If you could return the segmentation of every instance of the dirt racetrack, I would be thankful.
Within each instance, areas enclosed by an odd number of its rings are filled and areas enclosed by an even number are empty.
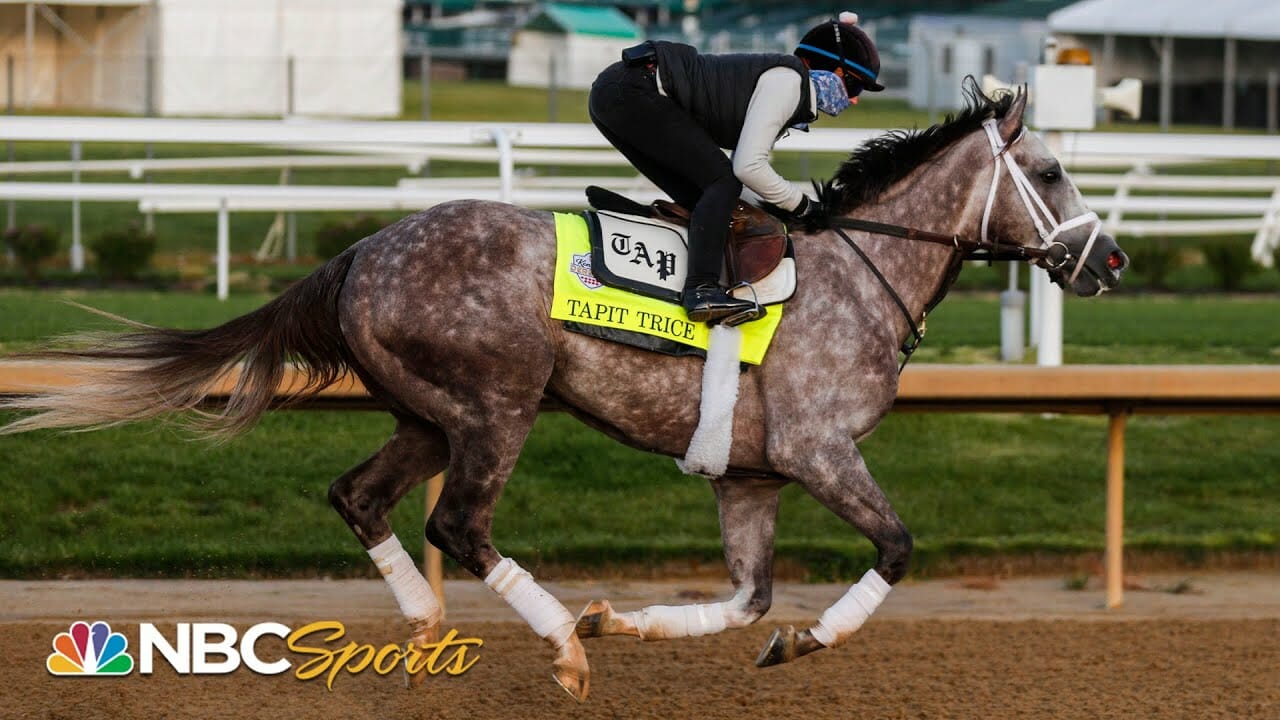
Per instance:
[[[174,622],[207,620],[231,623],[241,632],[256,622],[275,621],[296,628],[320,618],[342,620],[350,640],[377,645],[401,641],[402,627],[380,581],[140,581],[0,582],[0,717],[95,718],[756,718],[1280,718],[1280,576],[1273,572],[1146,579],[1147,592],[1130,591],[1124,609],[1104,611],[1098,590],[1068,591],[1059,578],[971,582],[944,580],[903,585],[848,645],[763,671],[751,662],[777,622],[808,622],[843,591],[842,586],[780,586],[773,612],[758,626],[713,637],[658,643],[608,637],[585,644],[593,670],[590,699],[579,707],[550,680],[551,652],[501,606],[477,583],[449,582],[449,626],[484,641],[476,665],[459,677],[435,676],[416,692],[403,689],[398,674],[340,674],[329,692],[322,680],[300,681],[291,672],[263,677],[244,668],[217,676],[180,676],[158,660],[155,674],[110,678],[55,678],[43,668],[53,637],[75,619],[106,620],[136,648],[139,621],[153,622],[172,638]],[[648,602],[696,602],[723,591],[718,582],[683,581],[668,583],[560,583],[547,586],[575,612],[581,599],[604,595],[626,610]],[[258,654],[266,661],[289,656],[280,640],[269,637],[258,644]]]

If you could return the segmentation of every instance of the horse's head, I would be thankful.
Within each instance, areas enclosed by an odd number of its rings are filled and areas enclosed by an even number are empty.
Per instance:
[[[975,170],[980,178],[986,177],[991,186],[986,196],[981,231],[983,238],[1044,249],[1045,255],[1034,262],[1046,269],[1054,282],[1082,296],[1092,296],[1106,291],[1117,285],[1129,261],[1112,236],[1102,232],[1101,219],[1087,208],[1083,197],[1058,160],[1038,136],[1026,130],[1023,121],[1027,98],[1026,93],[1018,92],[999,116],[986,121],[979,135],[986,137],[976,141],[988,159],[985,170]]]

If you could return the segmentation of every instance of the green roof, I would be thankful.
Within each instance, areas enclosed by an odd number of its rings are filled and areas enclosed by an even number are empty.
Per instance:
[[[624,14],[613,7],[572,5],[549,3],[541,7],[522,29],[554,33],[566,33],[638,39],[643,37],[640,28]]]

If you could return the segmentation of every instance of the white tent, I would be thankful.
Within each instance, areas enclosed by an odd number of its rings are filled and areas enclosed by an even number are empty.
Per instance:
[[[0,0],[0,55],[13,58],[12,88],[6,73],[0,73],[0,89],[21,108],[82,109],[170,115],[286,115],[397,116],[401,108],[401,0],[61,0],[57,4]]]

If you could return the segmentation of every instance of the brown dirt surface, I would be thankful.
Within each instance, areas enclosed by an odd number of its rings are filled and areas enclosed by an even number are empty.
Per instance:
[[[1060,578],[906,583],[849,643],[776,668],[756,669],[752,661],[776,623],[811,619],[844,590],[838,586],[780,586],[778,608],[757,626],[712,637],[653,643],[618,637],[585,641],[593,673],[589,701],[578,706],[550,679],[551,650],[511,617],[475,583],[450,583],[448,627],[484,641],[475,666],[458,677],[434,676],[419,690],[405,690],[398,674],[341,674],[329,691],[321,680],[300,681],[290,673],[262,677],[243,668],[224,676],[179,676],[159,661],[156,673],[115,678],[60,678],[45,673],[52,638],[74,618],[107,620],[135,646],[139,619],[154,622],[172,638],[172,622],[221,619],[242,631],[255,622],[278,621],[295,628],[318,619],[343,619],[349,640],[377,645],[403,641],[404,628],[378,581],[228,582],[95,581],[0,584],[0,718],[556,718],[806,718],[1280,718],[1280,575],[1230,575],[1193,578],[1144,578],[1119,611],[1103,611],[1097,590],[1069,591]],[[606,596],[625,609],[724,589],[696,583],[548,583],[573,611],[580,597]],[[269,638],[258,645],[264,661],[287,656],[282,642]]]

